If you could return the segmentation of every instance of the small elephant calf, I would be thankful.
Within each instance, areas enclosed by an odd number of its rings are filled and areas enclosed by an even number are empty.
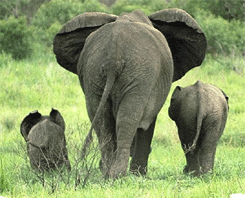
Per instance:
[[[67,151],[66,147],[65,132],[64,134],[65,128],[65,123],[61,115],[58,110],[52,109],[49,116],[43,116],[37,111],[32,112],[24,118],[21,124],[21,133],[25,140],[27,144],[27,150],[29,155],[31,166],[41,171],[60,168],[64,165],[70,170],[71,169]]]
[[[199,176],[213,169],[217,143],[222,134],[226,124],[228,112],[228,97],[221,89],[209,84],[205,84],[198,80],[195,84],[183,88],[179,86],[176,87],[172,95],[170,106],[168,110],[170,118],[175,121],[178,128],[178,132],[182,147],[185,153],[187,164],[184,170],[185,173],[192,172],[195,176]]]

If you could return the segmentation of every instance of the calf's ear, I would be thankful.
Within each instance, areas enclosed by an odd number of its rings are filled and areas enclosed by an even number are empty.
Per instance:
[[[174,71],[173,82],[181,78],[191,69],[200,65],[204,59],[206,51],[207,46],[207,42],[204,33],[201,28],[198,24],[188,13],[183,10],[174,8],[175,9],[165,9],[152,14],[149,17],[154,27],[160,31],[166,38],[172,54],[174,65]]]
[[[52,108],[52,111],[51,109],[50,115],[51,121],[57,124],[65,131],[65,122],[62,116],[58,110]]]
[[[20,129],[21,133],[27,143],[28,136],[31,129],[31,128],[39,122],[42,116],[37,110],[36,110],[32,112],[24,118],[21,124]]]

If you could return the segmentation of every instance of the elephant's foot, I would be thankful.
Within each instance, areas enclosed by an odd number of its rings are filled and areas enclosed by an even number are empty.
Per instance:
[[[198,166],[194,167],[191,167],[189,166],[187,164],[183,170],[183,173],[188,174],[192,176],[199,177],[201,174],[201,168]]]
[[[146,175],[147,171],[147,167],[137,166],[132,166],[131,164],[130,171],[131,172],[135,175],[137,176],[141,176]]]
[[[106,178],[108,178],[109,172],[113,163],[113,157],[108,157],[106,158],[101,158],[99,164],[99,166],[100,170],[105,177]]]
[[[113,179],[115,179],[119,177],[119,176],[123,176],[127,174],[126,173],[128,165],[129,157],[130,153],[130,149],[118,149],[117,151],[117,155],[115,163],[114,163],[110,169],[109,173],[109,177]]]
[[[143,161],[143,162],[138,160],[132,159],[130,166],[130,172],[131,172],[135,175],[139,176],[141,175],[143,175],[141,176],[146,175],[147,171],[147,161]]]
[[[105,177],[108,175],[109,170],[108,166],[105,166],[107,165],[103,162],[102,158],[99,163],[99,166],[100,170]]]
[[[109,173],[109,178],[114,179],[116,179],[121,176],[125,176],[126,175],[127,167],[126,168],[124,167],[120,167],[112,166]]]
[[[201,167],[200,170],[200,175],[207,174],[207,173],[211,173],[213,169],[211,168],[205,168]]]

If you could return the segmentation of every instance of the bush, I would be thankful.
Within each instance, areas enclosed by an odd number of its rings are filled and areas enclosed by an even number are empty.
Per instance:
[[[24,12],[24,8],[26,8],[28,3],[31,1],[27,0],[1,0],[0,3],[0,20],[10,17],[12,15],[14,15],[16,17],[23,16]]]
[[[225,19],[229,21],[233,19],[243,21],[245,21],[245,1],[243,0],[214,0],[210,1],[196,0],[189,0],[183,1],[175,0],[171,0],[170,2],[171,6],[175,5],[177,7],[184,9],[190,14],[195,17],[196,11],[196,10],[201,9],[211,13],[217,17],[220,16]]]
[[[134,10],[140,9],[142,11],[146,14],[151,14],[151,1],[147,0],[118,0],[111,8],[112,13],[118,15],[119,15],[125,12],[132,12]]]
[[[29,26],[27,26],[26,19],[25,17],[14,18],[13,15],[6,20],[0,20],[0,53],[4,52],[8,54],[11,54],[14,59],[18,60],[26,58],[31,55],[31,30]]]
[[[210,13],[202,10],[199,10],[196,15],[196,19],[206,35],[208,43],[208,52],[215,53],[223,53],[227,54],[236,53],[241,53],[245,51],[245,27],[243,23],[239,21],[235,20],[233,20],[229,22],[221,17],[219,16],[217,17]]]
[[[56,33],[59,31],[63,24],[64,24],[70,20],[74,17],[87,11],[105,11],[105,6],[103,7],[100,3],[95,0],[87,0],[82,3],[80,1],[76,0],[69,0],[65,1],[61,0],[53,0],[49,2],[44,4],[43,4],[33,18],[31,24],[36,27],[35,30],[36,28],[35,36],[36,34],[38,40],[41,40],[41,42],[46,44],[47,46],[51,46],[53,42],[53,39]]]
[[[111,10],[113,13],[118,15],[124,12],[130,12],[136,9],[139,9],[148,15],[152,13],[163,9],[174,8],[179,8],[183,9],[187,11],[191,14],[189,11],[194,12],[195,9],[191,9],[192,7],[191,3],[189,2],[192,0],[153,0],[155,1],[149,0],[118,0],[111,8]]]

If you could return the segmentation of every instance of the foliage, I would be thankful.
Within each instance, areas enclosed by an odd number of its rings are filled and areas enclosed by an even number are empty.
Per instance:
[[[53,57],[45,56],[32,60],[15,61],[11,60],[5,61],[5,66],[0,68],[0,85],[1,89],[0,94],[0,122],[2,127],[0,137],[0,150],[2,162],[2,180],[5,186],[1,195],[5,197],[112,197],[228,197],[233,193],[245,193],[244,184],[244,172],[245,168],[244,155],[245,126],[243,125],[245,114],[245,104],[239,101],[244,101],[245,73],[245,61],[243,57],[219,55],[215,57],[208,55],[202,66],[187,73],[185,77],[173,84],[166,102],[159,114],[156,125],[149,162],[148,175],[144,177],[136,177],[130,174],[115,181],[105,181],[100,173],[97,160],[88,162],[86,167],[78,160],[83,140],[87,134],[90,124],[86,109],[85,99],[77,77],[58,66]],[[186,86],[195,83],[197,79],[213,84],[221,88],[230,97],[229,102],[230,107],[226,129],[218,144],[214,173],[206,175],[200,178],[193,178],[182,173],[185,162],[185,158],[178,137],[176,126],[168,117],[167,112],[172,92],[177,85]],[[22,119],[31,111],[37,109],[44,114],[49,113],[52,106],[62,113],[66,123],[66,136],[68,153],[72,168],[71,173],[65,172],[61,174],[54,172],[40,176],[30,168],[24,141],[19,129]],[[88,169],[92,164],[90,174],[83,187],[84,180]],[[98,141],[94,137],[95,147]],[[90,159],[93,159],[93,151]]]
[[[4,52],[12,55],[13,58],[17,60],[26,58],[30,56],[31,50],[31,30],[27,25],[25,17],[14,18],[13,16],[12,16],[5,20],[0,20],[0,52]]]
[[[22,8],[26,6],[30,0],[3,0],[1,1],[0,2],[0,19],[3,19],[8,18],[12,15],[16,17],[18,17],[24,14],[22,11]]]
[[[200,9],[202,9],[210,12],[217,17],[219,16],[226,20],[231,21],[232,19],[239,20],[245,22],[245,0],[214,0],[210,1],[196,0],[188,0],[188,2],[186,6],[186,10],[193,14],[195,14],[195,10]]]
[[[204,10],[199,10],[196,14],[196,19],[202,28],[206,35],[208,43],[209,48],[208,49],[209,52],[214,53],[221,53],[230,54],[234,53],[245,52],[245,25],[241,22],[237,20],[233,20],[229,22],[221,17],[216,17],[212,14],[208,12],[202,11]]]
[[[148,14],[150,14],[151,10],[150,9],[150,1],[146,0],[129,0],[118,0],[111,8],[111,12],[114,14],[119,15],[125,12],[130,12],[134,10],[139,9],[145,13]]]
[[[153,12],[163,9],[170,8],[180,8],[185,10],[193,16],[195,16],[197,9],[201,9],[210,12],[217,17],[220,16],[226,20],[230,21],[234,19],[242,21],[245,21],[245,0],[215,0],[211,1],[195,0],[157,0],[153,1],[149,0],[135,0],[137,1],[118,0],[112,7],[112,12],[116,14],[120,14],[124,12],[131,11],[135,8],[139,9],[139,8],[147,11],[146,14]]]
[[[180,8],[185,10],[194,17],[203,29],[208,41],[208,52],[213,54],[222,53],[227,54],[236,53],[240,54],[245,52],[245,23],[243,22],[245,15],[245,9],[243,9],[245,5],[245,1],[243,0],[234,1],[230,0],[217,0],[213,1],[191,0],[180,0],[162,1],[158,0],[154,1],[144,0],[129,1],[123,0],[118,0],[116,4],[111,7],[111,12],[118,15],[124,12],[130,12],[136,9],[140,9],[148,15],[156,11],[167,8]]]
[[[27,27],[25,33],[22,28],[21,32],[11,31],[20,43],[20,37],[23,37],[24,44],[10,46],[14,42],[9,42],[9,38],[4,38],[5,34],[0,33],[0,37],[5,46],[4,53],[11,54],[13,58],[17,59],[26,58],[26,54],[30,53],[30,47],[28,43],[32,40],[32,47],[35,54],[42,52],[42,53],[46,53],[52,46],[54,36],[59,31],[63,24],[80,14],[85,12],[96,11],[115,14],[119,15],[124,12],[130,12],[138,8],[148,15],[159,10],[169,8],[180,8],[185,10],[196,19],[206,34],[208,42],[208,53],[223,53],[227,54],[236,53],[244,53],[245,44],[244,40],[245,16],[245,0],[239,0],[235,1],[231,0],[216,0],[212,1],[192,0],[157,0],[153,1],[147,0],[117,0],[115,4],[109,8],[99,2],[99,0],[70,0],[66,1],[58,0],[9,0],[11,1],[4,0],[0,2],[0,19],[5,19],[0,22],[0,27],[4,22],[2,21],[9,21],[9,23],[20,20],[22,24]],[[14,54],[10,50],[20,52],[18,55]],[[24,22],[23,17],[19,16],[25,16],[27,22]],[[30,29],[32,30],[32,34],[28,34]],[[24,50],[23,54],[20,50]],[[9,17],[12,15],[16,17]],[[19,50],[13,49],[18,48]]]
[[[95,0],[87,0],[82,3],[78,0],[70,0],[66,1],[60,0],[53,0],[51,1],[43,4],[37,12],[33,18],[31,23],[35,28],[36,30],[35,33],[36,38],[47,45],[45,46],[51,46],[53,42],[53,39],[56,33],[60,30],[61,26],[70,20],[74,17],[87,11],[100,11],[104,12],[105,10],[103,6]]]

